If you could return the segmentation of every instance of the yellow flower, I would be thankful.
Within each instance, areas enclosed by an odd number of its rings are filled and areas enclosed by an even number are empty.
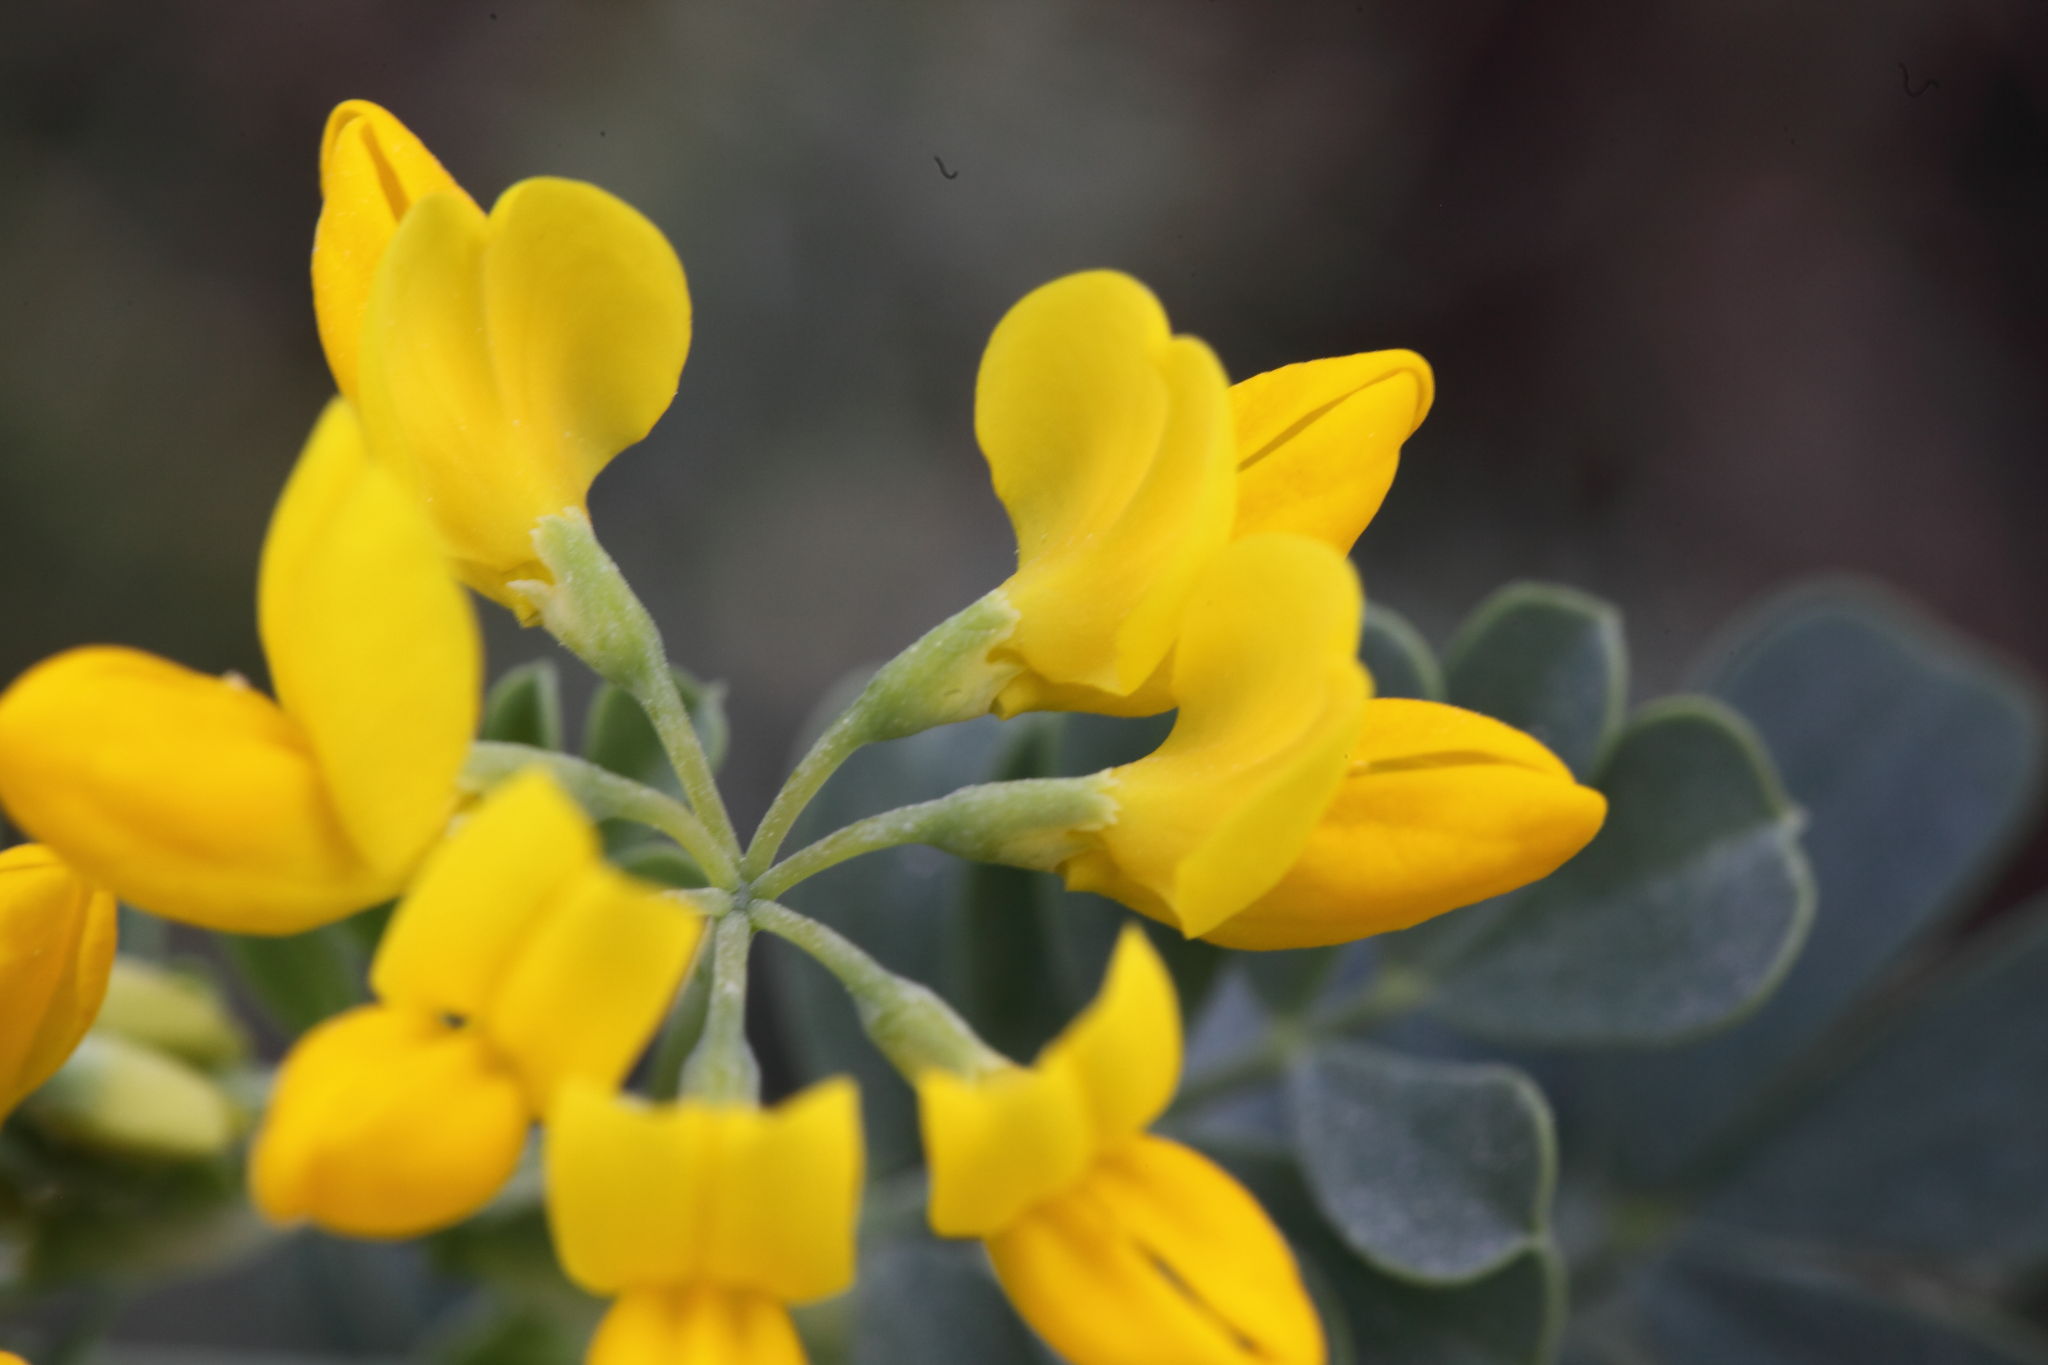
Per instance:
[[[1355,574],[1338,552],[1302,536],[1266,533],[1234,542],[1213,558],[1182,622],[1171,684],[1181,707],[1171,734],[1154,754],[1107,772],[1103,782],[1118,811],[1107,827],[1083,835],[1084,849],[1060,867],[1070,887],[1108,894],[1195,937],[1208,934],[1278,882],[1309,839],[1342,782],[1366,701],[1368,681],[1356,658],[1362,601]]]
[[[1229,538],[1234,508],[1231,420],[1224,372],[1208,348],[1194,338],[1172,335],[1159,301],[1134,279],[1099,270],[1065,277],[1034,290],[1010,310],[995,330],[982,361],[976,392],[976,433],[1017,538],[1019,568],[996,592],[1016,614],[1014,629],[992,657],[1021,671],[998,695],[995,709],[1005,716],[1035,708],[1113,710],[1153,674],[1172,647],[1186,603],[1203,569]]]
[[[1019,1311],[1056,1351],[1077,1365],[1319,1365],[1326,1358],[1322,1332],[1287,1245],[1255,1200],[1231,1177],[1197,1152],[1144,1131],[1165,1110],[1179,1081],[1181,1024],[1171,979],[1142,931],[1125,928],[1096,1001],[1027,1068],[1011,1067],[973,1078],[932,1070],[916,1078],[931,1182],[929,1217],[942,1236],[983,1239],[1004,1288]]]
[[[845,1077],[820,1083],[772,1109],[689,1100],[653,1107],[588,1085],[567,1086],[547,1117],[546,1166],[550,1220],[562,1264],[572,1280],[593,1294],[616,1299],[590,1346],[589,1365],[662,1365],[685,1361],[713,1365],[799,1365],[805,1358],[784,1306],[836,1295],[852,1282],[863,1159],[856,1089]]]
[[[28,843],[0,852],[0,1120],[58,1069],[84,1036],[101,1006],[112,967],[116,938],[115,898],[83,880],[46,848]]]
[[[403,126],[377,106],[351,101],[333,115],[321,158],[325,203],[314,255],[315,296],[322,334],[338,384],[359,401],[376,456],[404,474],[428,507],[464,579],[479,591],[531,617],[517,581],[549,581],[531,539],[541,517],[582,512],[590,482],[615,454],[643,438],[672,400],[692,335],[690,302],[682,266],[658,229],[630,206],[588,183],[532,178],[509,188],[486,216]]]
[[[408,1237],[456,1221],[482,1206],[514,1171],[530,1124],[572,1079],[616,1086],[646,1044],[683,976],[701,934],[701,919],[668,896],[605,865],[592,826],[544,774],[531,771],[499,787],[429,859],[388,929],[370,973],[379,1002],[338,1016],[310,1032],[286,1059],[252,1159],[252,1189],[257,1206],[274,1221],[311,1220],[334,1231],[362,1237]]]
[[[1605,820],[1606,800],[1599,792],[1576,783],[1567,767],[1536,739],[1491,718],[1440,703],[1392,698],[1369,701],[1344,781],[1299,856],[1274,888],[1206,935],[1211,941],[1237,948],[1262,949],[1334,944],[1405,927],[1545,877],[1590,842]]]
[[[0,696],[0,800],[18,824],[93,882],[143,909],[202,926],[244,932],[290,934],[396,895],[454,807],[457,777],[472,739],[479,704],[481,656],[474,616],[422,514],[391,476],[368,461],[355,414],[337,399],[318,422],[272,518],[259,573],[259,625],[278,700],[274,703],[239,678],[205,675],[139,651],[113,647],[76,648],[33,667]]]

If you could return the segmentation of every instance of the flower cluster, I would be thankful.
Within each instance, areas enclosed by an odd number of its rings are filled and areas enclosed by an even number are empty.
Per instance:
[[[833,1078],[765,1109],[743,1023],[749,947],[756,931],[783,937],[830,968],[919,1099],[934,1232],[982,1241],[1011,1301],[1053,1347],[1081,1365],[1322,1361],[1323,1336],[1284,1239],[1235,1179],[1188,1147],[1150,1134],[1180,1081],[1180,1004],[1147,935],[1125,929],[1096,1001],[1027,1067],[995,1053],[939,998],[776,898],[842,858],[917,839],[976,858],[1050,870],[1191,936],[1250,950],[1334,944],[1415,923],[1545,876],[1593,837],[1605,804],[1527,734],[1449,705],[1375,697],[1357,657],[1363,598],[1348,558],[1434,395],[1421,358],[1395,350],[1297,364],[1231,386],[1207,346],[1173,332],[1153,295],[1120,273],[1078,273],[1033,291],[994,330],[974,395],[977,437],[1018,538],[1016,573],[884,667],[797,768],[748,844],[737,839],[654,623],[595,538],[583,502],[597,472],[650,429],[672,398],[692,333],[686,277],[662,233],[619,199],[576,181],[528,179],[482,210],[408,129],[376,105],[348,102],[325,131],[312,275],[316,319],[337,389],[281,495],[262,554],[256,611],[274,695],[124,648],[79,648],[33,667],[0,696],[0,806],[38,842],[0,854],[0,1115],[59,1068],[98,1010],[113,955],[114,901],[213,930],[292,934],[398,898],[369,972],[375,1000],[312,1029],[285,1059],[249,1162],[252,1195],[265,1215],[361,1237],[413,1237],[475,1214],[511,1180],[540,1124],[549,1218],[567,1275],[614,1305],[590,1346],[593,1362],[803,1359],[787,1308],[850,1285],[864,1160],[856,1092]],[[978,786],[858,823],[782,859],[781,844],[808,800],[855,748],[958,720],[1039,710],[1176,715],[1157,751],[1104,773]],[[644,707],[675,769],[683,800],[548,750],[477,742],[482,649],[465,586],[545,629]],[[703,872],[703,891],[666,891],[610,867],[593,823],[629,819],[666,833]],[[699,1021],[677,1003],[694,977],[708,1002]]]

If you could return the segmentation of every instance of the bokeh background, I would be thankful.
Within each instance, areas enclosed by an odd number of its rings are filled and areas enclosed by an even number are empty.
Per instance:
[[[1710,631],[1770,584],[1841,568],[1883,577],[2037,672],[2048,671],[2048,4],[2041,0],[1728,0],[1712,5],[1050,0],[686,3],[675,0],[7,0],[0,15],[0,679],[71,643],[130,641],[207,669],[262,673],[250,610],[255,556],[270,504],[328,388],[305,283],[321,123],[335,101],[360,94],[392,106],[482,201],[529,173],[588,177],[641,206],[678,245],[697,301],[697,342],[669,417],[598,482],[593,515],[688,665],[732,684],[733,792],[743,817],[761,809],[819,692],[1000,580],[1012,547],[971,438],[971,386],[982,341],[1008,303],[1055,274],[1106,264],[1136,273],[1241,376],[1297,359],[1404,344],[1436,364],[1440,397],[1360,555],[1370,597],[1401,607],[1437,640],[1485,592],[1510,577],[1558,578],[1622,603],[1646,693],[1670,688]],[[494,667],[547,649],[493,614]],[[2048,880],[2038,848],[2014,892]]]

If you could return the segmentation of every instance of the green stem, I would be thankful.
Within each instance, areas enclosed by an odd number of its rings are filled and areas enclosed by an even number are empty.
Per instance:
[[[648,715],[691,806],[718,842],[737,858],[740,845],[708,760],[690,719],[659,631],[650,613],[580,513],[543,517],[534,531],[534,545],[553,582],[514,584],[532,600],[548,630],[601,675],[633,696]]]
[[[648,1098],[657,1101],[672,1101],[680,1090],[683,1068],[703,1036],[708,1016],[710,973],[706,954],[700,953],[672,1006],[655,1043],[648,1067]]]
[[[530,767],[543,767],[594,820],[621,819],[650,827],[670,837],[688,853],[715,885],[729,888],[736,883],[736,867],[731,853],[715,839],[689,807],[670,796],[580,758],[521,744],[481,741],[473,745],[463,773],[464,784],[474,790],[485,790]]]
[[[984,784],[960,789],[947,796],[870,816],[806,846],[755,879],[755,894],[770,900],[812,876],[860,855],[912,843],[926,843],[968,859],[1051,871],[1078,850],[1085,832],[1105,826],[1115,815],[1115,804],[1099,777],[1032,779]]]
[[[998,589],[941,623],[879,670],[855,700],[824,731],[796,767],[761,822],[741,863],[744,876],[756,877],[771,865],[799,816],[835,771],[860,747],[987,714],[1001,688],[1017,675],[1018,665],[993,662],[990,655],[1012,632],[1018,616]]]
[[[760,1087],[759,1068],[745,1037],[748,954],[754,927],[745,913],[727,913],[715,923],[711,978],[702,1035],[681,1071],[680,1088],[685,1095],[716,1102],[758,1103]]]
[[[746,912],[756,926],[800,948],[837,978],[853,999],[865,1032],[902,1075],[913,1081],[924,1071],[936,1068],[968,1076],[985,1075],[1012,1064],[987,1045],[942,998],[921,984],[893,974],[847,938],[819,922],[772,901],[758,900]]]

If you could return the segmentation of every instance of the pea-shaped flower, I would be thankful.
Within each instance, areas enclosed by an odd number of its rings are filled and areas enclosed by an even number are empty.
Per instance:
[[[84,1036],[99,1010],[112,968],[116,938],[116,911],[113,897],[82,879],[46,848],[27,843],[0,852],[0,1120],[58,1069]]]
[[[645,1046],[686,970],[701,934],[701,918],[669,895],[617,873],[602,861],[593,827],[546,776],[529,772],[499,787],[431,858],[393,918],[370,972],[378,1002],[337,1016],[309,1032],[286,1059],[252,1156],[251,1181],[258,1208],[278,1222],[308,1219],[335,1232],[364,1237],[410,1237],[456,1221],[481,1207],[514,1171],[531,1125],[570,1080],[616,1086]]]
[[[773,1108],[689,1098],[657,1107],[587,1085],[568,1086],[549,1114],[546,1154],[549,1215],[560,1260],[571,1279],[595,1295],[616,1299],[590,1344],[589,1365],[667,1365],[671,1362],[798,1365],[806,1358],[784,1306],[836,1295],[852,1282],[863,1160],[857,1092],[849,1080],[821,1082]]]
[[[682,267],[661,231],[631,207],[593,185],[540,177],[513,185],[486,215],[397,120],[374,106],[354,101],[335,111],[322,152],[323,209],[313,266],[321,333],[339,386],[358,399],[376,456],[404,474],[430,512],[466,582],[530,619],[534,608],[515,583],[550,581],[532,539],[544,517],[582,514],[589,485],[613,455],[644,437],[674,396],[692,333],[690,301]]]
[[[202,926],[242,932],[290,934],[394,896],[447,823],[478,714],[482,655],[473,614],[423,513],[392,476],[368,460],[357,418],[338,400],[322,415],[279,502],[262,552],[258,621],[277,699],[273,702],[238,677],[205,675],[137,650],[102,646],[72,650],[35,665],[0,696],[0,802],[19,825],[95,884],[146,910]]]
[[[1326,1358],[1322,1331],[1286,1242],[1251,1195],[1222,1169],[1189,1148],[1144,1131],[1165,1111],[1180,1079],[1181,1023],[1172,981],[1142,931],[1128,927],[1119,940],[1099,997],[1031,1064],[968,1077],[931,1069],[917,1078],[923,1136],[930,1170],[930,1222],[941,1236],[984,1239],[997,1275],[1018,1311],[1062,1357],[1079,1365],[1319,1365]]]

